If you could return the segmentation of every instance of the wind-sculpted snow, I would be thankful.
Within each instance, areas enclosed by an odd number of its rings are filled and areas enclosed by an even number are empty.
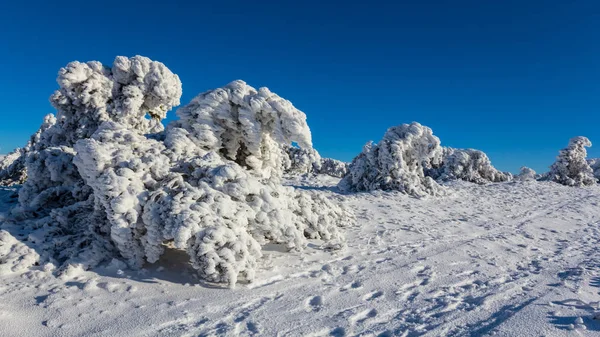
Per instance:
[[[443,149],[443,156],[442,163],[440,167],[429,171],[429,175],[435,179],[440,181],[459,180],[463,180],[479,184],[484,184],[490,182],[501,182],[511,180],[511,175],[499,171],[492,166],[490,160],[484,152],[472,149],[458,149],[447,147]]]
[[[443,194],[444,190],[432,178],[425,175],[425,171],[440,165],[442,158],[442,150],[439,139],[433,135],[432,130],[418,123],[411,123],[389,128],[380,142],[376,144],[371,142],[365,145],[361,154],[354,159],[350,166],[349,172],[340,183],[340,187],[345,190],[358,191],[369,191],[378,189],[387,190],[397,190],[414,196],[437,195]]]
[[[234,285],[238,280],[253,281],[263,245],[269,243],[283,244],[290,250],[302,250],[311,238],[325,241],[324,248],[331,249],[344,247],[344,240],[338,228],[353,223],[353,214],[319,194],[282,185],[280,178],[290,163],[285,148],[294,142],[308,153],[318,154],[312,147],[306,116],[289,102],[263,88],[256,90],[241,81],[202,94],[178,111],[179,120],[170,124],[164,132],[160,121],[171,107],[179,103],[182,88],[178,78],[162,64],[142,57],[127,58],[117,57],[111,70],[96,62],[73,62],[59,72],[60,89],[50,98],[58,111],[56,122],[40,131],[38,144],[22,155],[29,176],[19,192],[19,205],[12,212],[15,219],[27,219],[34,232],[29,239],[44,252],[43,256],[64,268],[73,265],[89,268],[117,257],[135,269],[159,260],[167,245],[187,252],[191,263],[204,280]]]
[[[555,162],[550,168],[549,179],[564,185],[571,186],[581,186],[592,185],[596,183],[596,179],[592,168],[586,159],[587,154],[586,147],[589,147],[593,144],[585,137],[579,136],[571,139],[567,148],[560,150]]]

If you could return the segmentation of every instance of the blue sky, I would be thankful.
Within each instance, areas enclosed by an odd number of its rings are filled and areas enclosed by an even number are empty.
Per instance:
[[[584,135],[599,145],[588,150],[591,157],[600,155],[600,1],[413,1],[409,2],[373,1],[360,3],[333,1],[257,1],[184,2],[174,0],[165,5],[153,5],[148,2],[118,1],[4,2],[0,7],[0,62],[3,66],[0,94],[2,121],[0,125],[0,154],[23,144],[38,127],[44,115],[54,111],[47,99],[57,87],[55,80],[58,69],[73,60],[97,60],[110,65],[116,55],[143,55],[162,62],[179,75],[183,83],[183,105],[199,93],[240,78],[256,87],[265,86],[291,101],[307,114],[315,147],[322,155],[350,161],[368,140],[379,140],[388,127],[414,121],[430,126],[445,146],[482,149],[499,169],[516,172],[522,164],[543,172],[572,136]]]

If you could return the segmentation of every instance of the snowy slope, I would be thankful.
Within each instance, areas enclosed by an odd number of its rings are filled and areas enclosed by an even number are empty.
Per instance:
[[[351,206],[357,217],[357,225],[346,230],[347,248],[338,252],[324,252],[316,241],[303,253],[284,253],[276,245],[265,247],[256,282],[229,289],[199,283],[185,253],[171,249],[158,265],[148,265],[141,271],[124,270],[117,264],[87,272],[74,271],[58,279],[42,266],[33,271],[0,276],[0,336],[275,336],[479,336],[489,334],[500,336],[568,336],[576,334],[595,336],[600,330],[600,323],[592,319],[600,298],[600,255],[597,248],[600,240],[600,187],[572,188],[549,182],[525,182],[501,183],[482,186],[466,183],[449,185],[450,196],[420,200],[398,193],[378,192],[344,195],[337,193],[335,177],[320,177],[315,180],[287,181],[293,186],[318,191]],[[13,189],[3,188],[0,192],[0,213],[11,207]],[[27,234],[2,224],[13,236],[25,238]]]

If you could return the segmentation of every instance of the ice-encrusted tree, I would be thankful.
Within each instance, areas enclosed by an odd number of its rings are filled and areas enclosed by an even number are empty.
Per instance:
[[[376,144],[370,142],[365,145],[362,152],[352,161],[348,174],[343,178],[339,185],[342,190],[359,191],[369,191],[378,189],[385,190],[397,190],[415,196],[438,195],[443,193],[443,188],[436,183],[431,177],[425,175],[425,172],[440,165],[442,158],[442,151],[439,138],[434,136],[431,129],[418,123],[414,122],[389,128],[382,139]]]
[[[572,186],[580,186],[592,185],[596,183],[593,170],[590,166],[586,159],[587,155],[586,147],[590,147],[592,144],[587,137],[579,136],[571,139],[568,144],[567,148],[560,150],[555,162],[551,166],[548,178],[563,185]]]
[[[332,248],[343,246],[343,238],[338,228],[354,221],[351,213],[318,193],[298,190],[281,185],[280,179],[284,171],[285,147],[295,143],[308,150],[312,149],[311,137],[305,115],[290,103],[264,88],[256,90],[240,80],[199,95],[188,105],[178,110],[179,120],[171,123],[164,131],[160,122],[170,108],[179,103],[182,83],[164,65],[142,57],[127,58],[117,57],[111,69],[96,62],[71,63],[60,71],[58,80],[60,88],[51,99],[57,110],[56,123],[41,133],[42,142],[25,156],[28,178],[19,194],[20,206],[14,213],[16,217],[33,218],[35,228],[43,228],[43,235],[30,235],[33,243],[44,249],[49,259],[62,265],[77,264],[88,268],[113,257],[121,257],[131,267],[136,268],[159,259],[167,243],[187,251],[194,266],[204,280],[235,284],[239,277],[248,280],[253,279],[262,244],[269,242],[284,244],[290,249],[301,250],[309,239],[323,239]]]
[[[439,167],[429,171],[428,174],[438,181],[463,180],[480,184],[484,184],[490,182],[501,182],[511,180],[511,175],[499,171],[493,167],[487,155],[481,151],[473,149],[457,149],[449,147],[443,147],[442,161]]]

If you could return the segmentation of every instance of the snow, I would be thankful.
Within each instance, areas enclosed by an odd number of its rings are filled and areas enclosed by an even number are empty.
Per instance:
[[[337,178],[321,175],[287,180],[287,184],[338,200],[356,211],[357,224],[346,229],[346,248],[328,252],[319,241],[312,241],[304,252],[284,252],[277,244],[263,247],[263,257],[258,261],[254,283],[238,285],[235,289],[224,289],[208,283],[200,283],[184,252],[167,246],[160,262],[132,271],[120,262],[86,271],[76,269],[57,277],[52,265],[42,265],[25,272],[5,274],[0,279],[0,336],[20,336],[99,335],[104,336],[243,336],[252,335],[329,336],[380,335],[477,336],[491,334],[498,336],[570,336],[575,329],[580,335],[591,336],[600,332],[600,322],[594,320],[600,299],[598,288],[600,257],[597,248],[600,238],[599,220],[600,187],[573,188],[550,182],[525,181],[479,185],[457,181],[446,186],[453,193],[442,198],[415,199],[398,192],[378,191],[346,195],[336,190]],[[14,188],[2,188],[0,211],[14,206]],[[18,225],[3,222],[2,228],[16,239],[28,236]]]

